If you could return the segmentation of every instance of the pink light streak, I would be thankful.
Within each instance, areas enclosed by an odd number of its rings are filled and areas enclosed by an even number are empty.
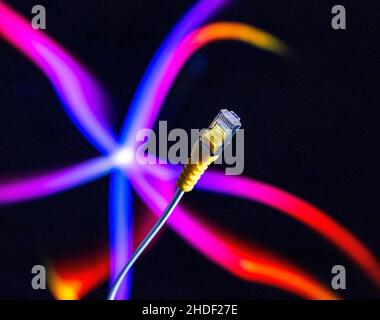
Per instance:
[[[198,182],[197,187],[202,190],[214,192],[247,199],[253,201],[266,205],[288,215],[314,230],[332,243],[357,264],[376,284],[380,289],[380,264],[372,252],[353,234],[326,213],[307,202],[287,192],[268,184],[244,177],[232,176],[227,176],[211,170]]]
[[[178,47],[183,39],[189,33],[200,26],[220,9],[227,5],[232,0],[201,0],[196,3],[174,28],[161,46],[148,67],[140,84],[135,93],[122,129],[121,138],[121,143],[133,146],[137,131],[142,128],[151,128],[156,120],[160,110],[161,106],[156,103],[156,99],[161,96],[162,84],[167,82],[168,70],[173,62],[174,57],[178,52]],[[163,91],[162,95],[167,95]]]
[[[223,268],[235,275],[243,279],[277,287],[307,299],[339,299],[339,297],[301,269],[296,267],[266,250],[250,244],[239,242],[226,235],[226,232],[222,232],[196,218],[193,212],[179,205],[168,221],[173,230],[201,253]],[[154,180],[152,176],[148,177],[141,175],[133,175],[130,180],[142,198],[156,216],[160,215],[170,200],[175,188],[173,183]]]
[[[0,182],[0,205],[7,205],[44,197],[87,183],[103,176],[110,172],[114,165],[113,161],[108,157],[99,157],[63,169],[41,175],[15,180]]]
[[[135,142],[133,138],[139,129],[144,128],[150,128],[156,119],[158,114],[173,83],[185,64],[193,54],[210,43],[229,40],[244,42],[248,44],[273,53],[282,54],[286,54],[288,50],[285,44],[268,33],[264,31],[242,23],[230,22],[220,22],[207,25],[191,33],[184,38],[168,57],[165,64],[161,68],[154,85],[150,88],[149,93],[145,97],[140,106],[140,114],[144,113],[149,116],[141,116],[133,126],[128,136],[127,143],[131,144]]]
[[[56,90],[73,122],[80,128],[82,133],[96,146],[103,151],[111,151],[115,149],[117,144],[111,130],[105,121],[107,110],[107,105],[105,95],[96,80],[65,50],[54,41],[40,31],[34,30],[28,22],[4,3],[0,1],[0,35],[11,44],[15,47],[40,68],[51,82]]]

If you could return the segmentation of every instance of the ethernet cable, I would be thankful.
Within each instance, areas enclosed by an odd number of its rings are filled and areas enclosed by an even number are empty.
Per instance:
[[[168,219],[175,208],[178,204],[185,192],[190,192],[209,165],[213,163],[221,154],[225,146],[231,142],[231,140],[241,126],[240,119],[233,111],[222,109],[206,130],[202,132],[198,140],[192,148],[191,154],[184,167],[177,181],[177,189],[172,199],[165,210],[156,223],[137,248],[119,274],[111,288],[107,300],[114,300],[121,285],[129,270],[159,231]]]

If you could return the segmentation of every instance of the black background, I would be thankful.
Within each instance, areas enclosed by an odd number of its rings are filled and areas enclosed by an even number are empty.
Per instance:
[[[160,119],[168,119],[169,127],[204,128],[221,107],[231,107],[241,116],[245,132],[245,175],[270,183],[297,195],[321,208],[347,227],[368,245],[377,256],[380,252],[378,193],[378,142],[376,129],[378,125],[379,56],[377,44],[379,20],[374,1],[339,1],[347,10],[347,30],[332,30],[331,25],[331,8],[337,1],[258,1],[240,0],[223,10],[214,20],[234,20],[250,23],[274,34],[291,46],[297,54],[293,60],[286,60],[239,43],[231,42],[213,44],[202,50],[191,59],[175,83],[160,115]],[[6,1],[28,18],[34,4],[43,4],[47,10],[47,32],[88,66],[102,82],[112,100],[114,129],[119,130],[138,82],[155,51],[175,23],[195,1],[73,1]],[[104,178],[88,185],[48,198],[13,206],[0,207],[0,298],[51,299],[48,291],[33,291],[30,285],[32,266],[62,257],[69,257],[107,244],[109,178]],[[0,155],[0,177],[10,177],[64,166],[96,156],[97,152],[77,130],[65,114],[47,79],[30,62],[4,41],[0,41]],[[200,210],[207,219],[247,240],[251,240],[280,253],[309,270],[328,285],[331,279],[331,267],[342,263],[347,269],[347,290],[341,294],[347,298],[375,298],[376,293],[368,278],[330,244],[302,225],[274,210],[251,202],[198,192],[194,192],[183,199],[186,204]],[[155,246],[135,267],[132,297],[136,299],[147,298],[192,298],[277,299],[294,297],[276,289],[242,281],[227,273],[199,254],[168,229]],[[100,299],[105,298],[107,287],[106,283],[87,297]],[[135,195],[134,204],[137,214],[146,208]]]

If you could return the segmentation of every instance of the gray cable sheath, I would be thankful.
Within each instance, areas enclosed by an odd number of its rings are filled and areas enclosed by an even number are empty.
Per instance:
[[[135,251],[132,255],[127,263],[117,277],[115,281],[110,290],[109,294],[107,298],[109,300],[114,300],[119,289],[130,268],[131,268],[136,261],[165,223],[171,214],[174,209],[177,205],[182,197],[184,192],[178,189],[177,189],[175,194],[167,207],[154,226],[143,240]]]

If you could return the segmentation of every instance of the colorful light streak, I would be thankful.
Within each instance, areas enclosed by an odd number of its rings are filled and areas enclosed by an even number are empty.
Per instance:
[[[9,7],[4,3],[0,1],[0,36],[10,43],[34,63],[47,77],[51,82],[61,100],[65,110],[84,136],[101,151],[109,152],[115,149],[118,145],[111,129],[106,124],[107,106],[105,95],[96,80],[65,50],[54,41],[43,33],[35,30],[31,27],[30,23]]]
[[[121,150],[133,150],[134,133],[138,129],[152,127],[167,94],[172,84],[182,67],[194,52],[209,43],[220,40],[238,40],[280,54],[286,52],[284,44],[265,32],[240,23],[214,23],[192,32],[227,2],[222,0],[202,0],[180,22],[158,51],[147,71],[135,95],[122,132],[121,144],[128,147],[120,147],[106,121],[106,103],[100,86],[82,66],[62,48],[46,35],[31,28],[28,22],[6,5],[0,1],[0,35],[23,53],[42,70],[52,83],[71,119],[81,131],[105,156],[62,170],[29,179],[0,184],[0,204],[9,204],[50,195],[91,181],[112,171],[110,212],[111,274],[114,275],[131,250],[131,199],[128,180],[132,182],[138,193],[156,214],[160,213],[166,203],[173,184],[167,176],[171,170],[160,168],[158,176],[163,190],[150,194],[153,176],[144,177],[153,171],[132,163],[125,164],[121,170],[118,156]],[[245,279],[275,286],[307,298],[337,298],[321,284],[303,271],[258,248],[252,247],[245,249],[239,242],[220,235],[217,230],[192,217],[187,210],[180,208],[170,220],[171,226],[192,245],[220,266]],[[216,183],[223,175],[213,173],[202,178],[200,187],[206,190],[242,197],[269,205],[299,220],[329,239],[358,264],[380,288],[380,269],[376,258],[360,241],[326,214],[305,202],[279,189],[245,178],[229,180],[235,187]],[[51,274],[53,281],[53,293],[62,292],[57,297],[81,297],[103,279],[94,273],[79,273],[70,280],[59,270]],[[208,240],[209,245],[203,246],[193,238],[200,237]],[[249,184],[249,192],[238,183]],[[347,249],[354,244],[355,252]],[[184,221],[192,228],[185,228]],[[331,235],[335,230],[339,233]]]
[[[109,254],[107,249],[102,247],[94,252],[86,252],[75,258],[71,257],[70,261],[64,260],[56,261],[48,267],[48,282],[52,293],[55,298],[61,300],[75,300],[80,299],[87,294],[98,287],[99,285],[107,280],[109,276]],[[68,268],[67,265],[74,265],[76,268]]]
[[[154,79],[157,84],[145,89],[145,95],[140,99],[136,103],[141,116],[137,118],[140,122],[134,122],[134,126],[130,130],[127,141],[135,142],[135,137],[138,129],[145,128],[151,128],[155,120],[174,81],[184,65],[194,53],[203,47],[213,42],[228,40],[240,41],[277,54],[286,54],[288,51],[287,46],[271,35],[261,30],[241,23],[227,22],[217,23],[208,25],[193,32],[183,39],[167,58],[158,75],[154,75]],[[132,101],[132,107],[134,106]]]
[[[41,175],[33,175],[32,177],[8,181],[0,180],[0,205],[7,205],[44,197],[87,183],[106,175],[111,172],[114,165],[111,157],[98,157],[63,169]]]
[[[200,219],[194,213],[180,205],[175,209],[175,213],[167,221],[174,231],[201,253],[223,268],[241,278],[246,280],[274,286],[308,299],[339,299],[336,295],[305,272],[280,259],[273,254],[257,246],[236,241],[224,231],[220,231],[214,226],[208,225]],[[149,207],[155,215],[159,216],[167,206],[175,190],[173,183],[166,181],[165,182],[141,175],[132,175],[131,181],[140,196]]]
[[[110,205],[109,228],[111,255],[110,259],[111,265],[111,279],[115,279],[120,271],[126,263],[133,252],[132,221],[132,199],[131,188],[129,180],[125,178],[123,171],[117,169],[115,173],[112,174],[110,188]],[[130,296],[132,273],[132,269],[128,274],[126,281],[122,284],[116,297],[116,299],[122,299]]]
[[[226,232],[220,230],[214,225],[207,224],[192,211],[181,206],[176,209],[176,213],[167,221],[173,230],[201,253],[234,275],[244,280],[257,282],[262,284],[274,286],[308,299],[340,299],[333,292],[305,272],[266,250],[252,243],[246,243],[236,240]],[[165,208],[175,190],[172,181],[163,181],[149,174],[141,174],[131,176],[131,181],[135,189],[155,215],[159,216]],[[53,274],[60,274],[60,285],[53,289],[55,296],[60,297],[73,292],[79,297],[86,293],[83,289],[79,292],[76,288],[78,278],[73,277],[77,268],[71,261],[60,265],[61,273],[54,268]],[[100,265],[100,259],[105,259],[99,255],[90,261],[98,260],[96,264]],[[102,272],[99,277],[99,283],[105,278]],[[80,260],[79,267],[84,264],[84,260]]]
[[[168,67],[173,61],[173,57],[178,50],[178,48],[184,37],[214,15],[224,6],[228,4],[231,0],[203,0],[194,5],[189,11],[173,29],[156,53],[146,71],[139,85],[133,98],[121,132],[121,144],[133,144],[138,130],[142,128],[151,128],[157,118],[160,108],[156,102],[157,97],[162,95],[160,88],[165,81],[168,73]]]
[[[242,198],[261,203],[278,210],[301,222],[324,237],[336,246],[356,263],[363,271],[367,273],[376,284],[380,288],[380,268],[379,263],[376,258],[361,242],[358,238],[324,212],[301,199],[295,196],[268,184],[244,177],[228,176],[212,171],[197,184],[198,188],[205,190]]]

